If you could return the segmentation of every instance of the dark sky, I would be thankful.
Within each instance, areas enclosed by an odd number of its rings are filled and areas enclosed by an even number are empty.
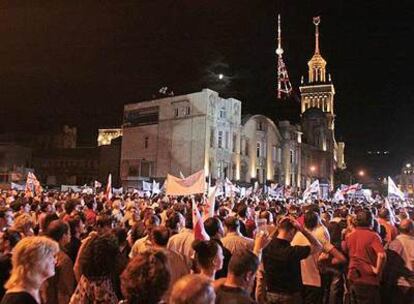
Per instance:
[[[49,130],[65,123],[78,127],[81,142],[93,142],[97,128],[117,126],[121,123],[123,104],[147,99],[162,86],[169,86],[178,94],[198,91],[206,87],[214,89],[227,98],[232,96],[242,100],[244,113],[266,113],[275,102],[276,70],[275,54],[276,14],[282,14],[284,56],[292,83],[297,90],[301,76],[307,73],[307,62],[312,55],[314,47],[312,16],[321,15],[320,33],[321,53],[326,60],[337,92],[335,101],[337,138],[346,142],[349,164],[353,167],[369,166],[363,156],[368,151],[390,151],[391,156],[374,166],[393,171],[410,155],[414,144],[413,121],[414,104],[411,80],[414,74],[412,38],[414,33],[413,8],[409,1],[333,0],[320,1],[298,0],[192,0],[90,1],[86,0],[24,1],[1,1],[0,9],[0,134],[27,129],[31,132]],[[225,80],[219,83],[216,76],[219,72],[225,74]]]

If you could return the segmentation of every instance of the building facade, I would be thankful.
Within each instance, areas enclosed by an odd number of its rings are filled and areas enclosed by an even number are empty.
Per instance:
[[[124,121],[122,131],[123,135],[121,153],[121,174],[122,184],[127,187],[137,186],[139,181],[152,177],[165,177],[168,173],[176,175],[183,174],[187,176],[202,169],[213,178],[222,178],[239,179],[240,148],[240,129],[241,107],[240,101],[232,98],[226,99],[220,97],[217,92],[205,88],[203,91],[191,94],[169,97],[132,104],[124,106]]]

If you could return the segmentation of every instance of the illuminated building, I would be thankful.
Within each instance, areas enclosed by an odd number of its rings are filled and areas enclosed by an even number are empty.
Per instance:
[[[112,129],[99,129],[98,132],[98,137],[97,142],[98,146],[106,145],[110,145],[112,141],[113,140],[122,136],[122,129],[120,128],[114,128]]]
[[[178,176],[181,172],[186,176],[202,169],[213,178],[222,178],[227,177],[234,180],[239,179],[241,101],[231,98],[225,99],[219,96],[217,92],[205,88],[200,92],[185,95],[168,97],[125,105],[124,110],[123,136],[121,154],[121,178],[124,186],[137,186],[138,181],[152,177],[166,177],[168,173]]]
[[[320,163],[318,174],[313,177],[325,178],[327,183],[333,186],[333,177],[335,169],[345,169],[344,154],[345,144],[341,142],[337,143],[335,139],[335,126],[334,101],[335,89],[330,76],[326,77],[326,61],[321,55],[319,45],[319,31],[320,17],[314,17],[313,22],[315,26],[315,51],[308,63],[308,78],[306,82],[302,76],[300,89],[301,97],[301,113],[302,118],[301,122],[304,135],[304,142],[303,149],[308,150],[302,154],[307,154],[303,162]],[[309,167],[307,163],[302,167]]]

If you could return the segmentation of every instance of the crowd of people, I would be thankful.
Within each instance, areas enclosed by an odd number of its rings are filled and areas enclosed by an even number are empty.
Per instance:
[[[284,303],[341,304],[414,303],[414,208],[413,204],[380,200],[371,203],[354,201],[337,202],[317,200],[305,203],[292,200],[275,200],[268,197],[216,197],[213,217],[208,217],[203,196],[171,197],[160,195],[147,199],[131,193],[107,199],[100,193],[95,195],[64,192],[46,192],[34,197],[27,197],[22,193],[10,190],[0,193],[0,304],[24,303],[31,304],[85,304],[94,303],[155,304],[160,303],[183,304]],[[201,238],[195,232],[194,205],[203,218],[201,227],[207,236]]]

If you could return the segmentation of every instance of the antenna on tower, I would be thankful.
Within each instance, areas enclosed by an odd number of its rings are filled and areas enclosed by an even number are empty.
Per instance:
[[[289,78],[287,69],[282,56],[283,52],[284,52],[282,47],[281,28],[281,21],[280,14],[278,14],[278,38],[277,36],[278,45],[276,51],[277,57],[278,55],[277,62],[277,99],[281,99],[283,94],[287,96],[289,96],[292,90],[292,87]]]

